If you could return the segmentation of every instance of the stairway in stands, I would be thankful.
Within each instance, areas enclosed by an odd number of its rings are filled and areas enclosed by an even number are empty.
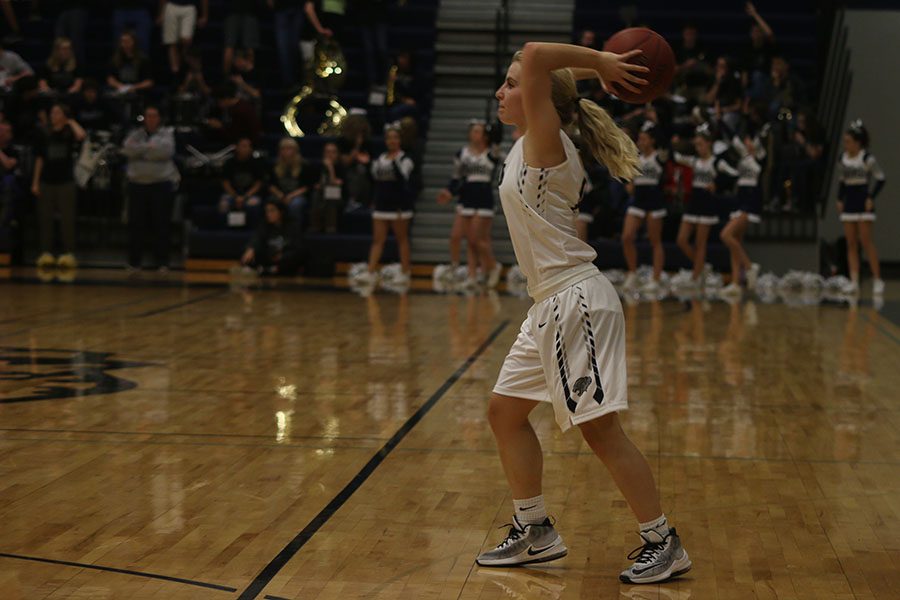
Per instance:
[[[502,0],[442,0],[438,13],[437,28],[434,101],[423,168],[425,190],[416,207],[417,213],[413,228],[412,257],[415,263],[449,263],[448,239],[455,213],[455,205],[439,206],[435,201],[438,192],[445,187],[451,174],[453,154],[466,142],[467,123],[472,118],[486,118],[496,85],[497,15]],[[508,44],[502,53],[501,68],[505,69],[513,53],[527,41],[570,42],[574,0],[560,0],[553,2],[551,11],[546,0],[509,0],[509,25]],[[498,208],[493,229],[494,247],[498,260],[507,265],[515,264],[515,260],[504,219]],[[504,147],[508,149],[510,142],[510,131],[506,131]]]

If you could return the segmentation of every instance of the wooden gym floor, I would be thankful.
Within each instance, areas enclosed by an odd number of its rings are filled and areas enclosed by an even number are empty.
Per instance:
[[[669,519],[678,527],[695,566],[685,578],[659,586],[622,586],[616,578],[637,540],[634,519],[610,479],[575,431],[560,435],[548,407],[538,408],[533,419],[545,449],[545,496],[570,551],[569,557],[541,568],[492,571],[473,565],[475,554],[501,537],[512,507],[485,416],[486,398],[529,302],[506,296],[377,295],[366,300],[341,290],[158,286],[147,281],[137,284],[52,285],[0,282],[0,596],[5,600],[66,599],[497,599],[615,598],[644,599],[900,599],[900,328],[884,315],[898,314],[900,296],[889,297],[882,314],[869,307],[664,302],[627,306],[630,401],[625,427],[651,460]]]

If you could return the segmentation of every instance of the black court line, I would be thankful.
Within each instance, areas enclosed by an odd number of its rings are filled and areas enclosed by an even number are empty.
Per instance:
[[[491,333],[487,338],[466,360],[398,430],[337,495],[283,548],[281,552],[267,564],[240,595],[237,600],[254,600],[273,579],[277,574],[367,480],[375,470],[413,428],[435,405],[471,366],[509,324],[510,320],[504,320]]]
[[[163,313],[196,303],[227,294],[229,290],[225,289],[195,297],[191,299],[161,308],[133,315],[134,318],[142,318]]]
[[[896,301],[889,301],[884,303],[883,307],[878,311],[881,316],[892,322],[895,326],[900,327],[900,302]]]
[[[0,333],[0,338],[5,338],[34,330],[64,323],[97,313],[110,311],[114,309],[127,307],[146,302],[151,299],[147,297],[143,297],[138,299],[134,299],[84,311],[80,311],[70,315],[54,320],[46,322],[40,322],[32,326],[9,332]]]
[[[881,315],[876,315],[874,318],[870,317],[864,313],[860,313],[864,320],[874,325],[877,330],[900,346],[900,339],[879,322],[883,318],[888,321],[890,320]]]
[[[156,574],[104,566],[52,559],[7,553],[0,552],[0,558],[5,558],[74,567],[115,573],[165,581],[189,585],[209,589],[227,592],[236,592],[238,588],[205,582]]]
[[[877,330],[896,344],[900,345],[900,339],[884,326],[880,321],[883,317],[877,314],[872,318],[864,313],[860,313],[861,317],[870,324],[874,325]]]

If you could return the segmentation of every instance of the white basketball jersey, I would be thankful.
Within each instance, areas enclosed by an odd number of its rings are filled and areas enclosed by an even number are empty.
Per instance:
[[[513,146],[504,165],[500,187],[500,197],[518,263],[528,282],[529,293],[537,302],[597,273],[593,261],[597,254],[591,246],[578,239],[575,226],[579,203],[587,183],[586,173],[575,145],[561,129],[560,134],[566,156],[565,163],[549,168],[534,168],[526,165],[524,157],[523,135]]]

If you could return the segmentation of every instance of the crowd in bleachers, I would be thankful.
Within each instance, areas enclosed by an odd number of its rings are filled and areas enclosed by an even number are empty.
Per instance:
[[[40,220],[40,264],[74,264],[76,210],[86,206],[98,186],[124,200],[110,208],[108,217],[126,213],[130,224],[129,266],[140,268],[145,234],[153,234],[154,266],[167,267],[173,208],[200,233],[231,235],[226,255],[233,256],[255,247],[276,214],[293,228],[320,233],[367,228],[372,185],[369,165],[384,148],[382,129],[389,122],[400,121],[405,151],[417,164],[421,146],[418,133],[428,116],[435,2],[411,6],[403,0],[32,0],[20,3],[0,2],[7,29],[0,52],[0,173],[3,186],[0,238],[13,237],[14,256],[20,260],[26,224]],[[348,111],[340,137],[317,131],[332,100]],[[315,74],[320,49],[344,68],[339,86]],[[283,120],[287,104],[306,87],[313,90],[295,109],[294,125],[307,133],[301,137],[289,137]],[[93,176],[106,165],[113,174],[105,180]],[[61,235],[56,240],[53,218],[59,218]],[[185,204],[172,203],[177,188]],[[60,181],[51,180],[55,173],[67,173]],[[279,206],[275,213],[266,209],[269,202]],[[150,175],[162,163],[162,175]]]
[[[0,239],[12,237],[14,257],[21,261],[25,223],[37,222],[44,265],[63,255],[67,264],[74,261],[76,212],[73,198],[90,196],[93,187],[113,188],[109,218],[127,214],[130,230],[129,266],[140,267],[146,233],[153,236],[154,265],[166,268],[173,210],[192,224],[190,247],[204,257],[231,258],[255,246],[251,234],[263,235],[275,216],[290,223],[289,231],[369,233],[373,189],[371,165],[385,149],[382,127],[399,121],[403,150],[416,167],[410,179],[411,194],[421,188],[422,139],[431,100],[435,3],[388,0],[32,0],[20,3],[0,2],[8,32],[0,49]],[[651,121],[661,147],[690,154],[695,128],[707,122],[716,153],[737,161],[729,141],[735,136],[757,136],[767,152],[760,186],[769,212],[811,212],[818,196],[816,186],[824,171],[824,136],[812,114],[814,82],[807,69],[799,77],[783,38],[748,2],[741,47],[719,52],[722,41],[695,24],[683,24],[680,41],[672,39],[678,65],[672,93],[648,106],[630,106],[606,94],[599,83],[582,82],[582,94],[595,100],[635,135]],[[342,88],[326,83],[323,96],[311,95],[296,108],[295,123],[307,135],[289,138],[282,120],[288,103],[303,87],[324,81],[314,74],[317,46],[351,65]],[[599,214],[591,235],[613,237],[619,233],[628,189],[595,181],[591,211]],[[666,196],[676,208],[690,197],[690,170],[671,162],[666,169]],[[333,96],[348,111],[339,136],[316,132]],[[580,30],[575,41],[595,48],[611,31]],[[164,160],[166,176],[147,179],[139,163]],[[576,9],[576,21],[590,24],[593,7]],[[48,178],[71,167],[73,175],[60,182]],[[70,153],[63,164],[51,155],[65,146]],[[94,178],[98,165],[109,167],[112,175]],[[160,117],[159,125],[148,126],[147,111]],[[38,172],[34,167],[42,160],[56,167]],[[592,177],[602,179],[602,170],[591,166]],[[270,201],[279,205],[276,213],[265,209]],[[732,188],[735,181],[722,181],[721,190]],[[53,217],[61,220],[57,241]]]
[[[800,77],[792,68],[791,57],[779,43],[781,32],[776,32],[751,2],[747,2],[741,42],[717,36],[718,53],[705,43],[705,33],[698,24],[684,21],[679,40],[671,39],[677,65],[671,92],[647,106],[628,105],[605,93],[599,82],[581,82],[581,94],[593,99],[606,109],[637,138],[638,132],[652,124],[658,147],[692,155],[696,130],[703,125],[713,141],[713,152],[736,166],[740,159],[733,146],[733,138],[755,138],[766,152],[760,184],[767,213],[812,213],[818,200],[818,183],[825,171],[825,136],[814,117],[814,82],[811,77]],[[594,236],[614,237],[621,229],[621,221],[614,218],[624,214],[628,195],[624,186],[597,185],[592,210],[603,213],[605,218],[595,220]],[[667,166],[664,185],[668,204],[675,209],[669,213],[677,216],[690,197],[690,169],[673,162]],[[718,194],[728,201],[738,177],[721,174],[717,186]],[[599,48],[599,36],[594,30],[580,30],[574,43]],[[727,216],[730,204],[721,202],[723,214]],[[647,22],[638,25],[657,28],[650,17]]]

